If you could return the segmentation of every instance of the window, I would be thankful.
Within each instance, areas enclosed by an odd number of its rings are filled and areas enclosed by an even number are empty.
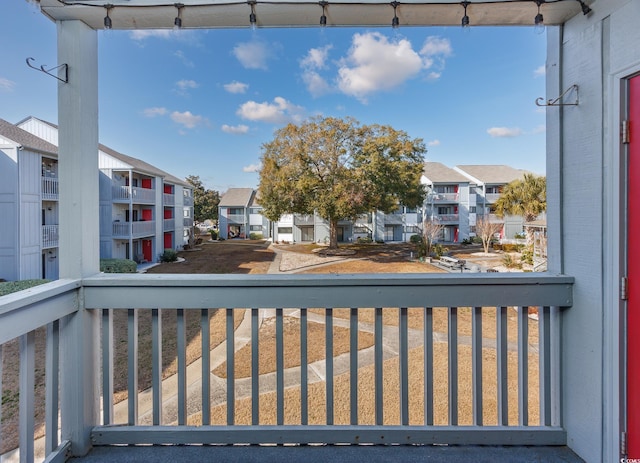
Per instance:
[[[292,232],[292,227],[278,227],[278,234],[291,234]]]
[[[472,213],[476,213],[476,206],[470,206],[469,208],[469,212]]]
[[[261,214],[262,210],[262,208],[255,207],[251,207],[249,213],[252,214]]]
[[[190,218],[191,214],[190,215],[190,210],[189,208],[185,208],[183,212],[183,216],[186,218]]]
[[[421,233],[421,231],[418,226],[406,226],[405,229],[405,233]]]
[[[469,190],[469,194],[476,194],[476,186],[470,186]]]
[[[366,227],[358,226],[354,226],[353,229],[353,233],[362,234],[368,234],[370,230]]]
[[[451,208],[449,207],[438,207],[438,215],[444,215],[451,214]]]
[[[243,215],[244,213],[244,208],[228,208],[228,214],[231,215]]]
[[[417,208],[414,207],[414,208],[405,207],[405,213],[416,213],[418,212]]]
[[[251,225],[250,227],[250,231],[262,231],[262,226],[260,225]]]

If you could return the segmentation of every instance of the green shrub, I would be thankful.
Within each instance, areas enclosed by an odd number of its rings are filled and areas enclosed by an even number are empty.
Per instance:
[[[10,282],[0,282],[0,296],[2,296],[19,291],[21,291],[29,288],[47,283],[51,281],[47,279],[28,279],[30,280],[25,280]]]
[[[508,268],[517,268],[521,267],[521,264],[517,262],[516,261],[511,254],[505,254],[502,258],[503,265]]]
[[[211,239],[213,240],[217,240],[218,238],[218,231],[213,229],[210,230]]]
[[[263,239],[263,237],[262,233],[258,233],[252,232],[251,234],[250,232],[249,238],[252,240],[259,240]]]
[[[439,258],[449,252],[449,249],[443,246],[439,243],[435,243],[437,244],[433,244],[431,248],[431,252],[432,256]]]
[[[420,244],[423,242],[423,238],[422,235],[416,234],[415,235],[411,235],[410,239],[410,243],[416,244]]]
[[[133,260],[125,259],[100,259],[100,271],[106,273],[136,273],[137,269],[137,264]]]
[[[502,250],[505,252],[517,252],[521,249],[519,249],[519,245],[515,244],[503,244],[502,246]],[[496,248],[494,244],[494,249]]]
[[[166,263],[170,262],[174,262],[177,261],[178,256],[176,251],[168,248],[164,250],[164,251],[159,257],[160,262]]]
[[[530,245],[525,247],[522,251],[521,258],[521,262],[526,264],[533,265],[533,245]]]
[[[515,239],[525,239],[526,237],[525,231],[520,233],[516,233],[514,236]]]
[[[364,244],[372,243],[373,241],[371,237],[367,236],[365,237],[358,237],[356,240],[357,243]]]

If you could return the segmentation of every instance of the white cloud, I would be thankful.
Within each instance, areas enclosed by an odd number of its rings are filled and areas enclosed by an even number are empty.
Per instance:
[[[168,113],[167,109],[163,107],[154,107],[150,108],[147,108],[143,110],[143,115],[147,117],[151,117],[162,116]]]
[[[434,80],[439,78],[445,63],[445,58],[452,54],[452,48],[449,40],[435,36],[428,36],[419,52],[415,51],[409,40],[402,38],[391,40],[379,33],[354,34],[352,44],[347,56],[340,61],[337,79],[338,88],[344,93],[365,101],[367,96],[375,92],[392,89],[417,76],[424,71],[430,71],[425,75],[425,79]],[[322,62],[318,57],[318,62]]]
[[[15,87],[15,82],[12,81],[8,79],[0,77],[0,91],[5,91],[10,92],[11,90],[12,92]]]
[[[367,95],[374,92],[391,89],[416,76],[423,68],[423,62],[419,55],[413,50],[410,41],[403,39],[390,42],[388,38],[379,33],[365,33],[353,35],[352,45],[347,57],[342,60],[337,79],[338,86],[343,93],[365,100]]]
[[[332,47],[330,44],[321,48],[316,48],[310,49],[305,57],[300,62],[300,66],[302,70],[302,78],[309,92],[314,96],[319,96],[330,92],[331,88],[326,79],[319,74],[318,70],[327,69],[327,64],[328,54]]]
[[[195,64],[185,56],[184,51],[183,53],[180,49],[173,54],[180,60],[181,60],[184,65],[191,68],[195,67]]]
[[[491,137],[498,138],[511,138],[520,136],[524,133],[520,128],[514,127],[515,128],[501,127],[492,127],[487,130],[487,132]]]
[[[422,48],[420,52],[421,55],[431,57],[436,56],[447,57],[452,54],[452,49],[451,44],[449,39],[436,36],[429,36],[425,41]]]
[[[428,142],[427,145],[428,146],[432,147],[433,146],[439,146],[441,144],[440,140],[436,139],[433,140]]]
[[[328,52],[332,49],[332,45],[327,45],[320,48],[314,48],[310,49],[305,57],[301,60],[300,64],[302,68],[309,69],[322,69],[326,68],[326,62],[328,58]]]
[[[534,70],[534,77],[544,77],[546,74],[546,70],[545,65],[542,65],[540,66]]]
[[[176,83],[176,86],[181,90],[194,89],[199,87],[198,83],[192,80],[181,80]]]
[[[534,128],[531,132],[531,134],[536,134],[545,133],[546,131],[546,125],[542,124]]]
[[[235,113],[244,119],[276,124],[281,124],[291,122],[299,122],[303,119],[304,111],[302,107],[295,105],[281,97],[275,97],[273,103],[264,102],[260,103],[253,101],[249,101],[241,105]]]
[[[243,172],[250,173],[255,173],[260,171],[262,167],[261,163],[257,163],[259,164],[251,164],[243,167],[242,170]]]
[[[205,120],[202,116],[198,116],[193,114],[189,111],[181,112],[175,111],[171,113],[171,119],[175,122],[183,126],[188,129],[192,129],[201,124],[205,122]]]
[[[223,86],[225,90],[226,91],[230,93],[239,94],[244,94],[248,90],[249,86],[248,84],[235,81],[232,82],[227,84]]]
[[[243,67],[250,69],[261,69],[265,70],[268,68],[267,63],[268,59],[272,57],[272,47],[268,46],[266,43],[257,41],[240,43],[233,48],[233,55],[239,60]]]
[[[154,38],[169,39],[174,35],[174,31],[171,29],[159,29],[157,30],[135,30],[130,32],[130,36],[133,40],[140,41],[146,40],[148,38]]]
[[[225,124],[221,126],[222,131],[227,133],[234,134],[244,134],[248,132],[249,128],[248,126],[241,124],[236,126],[232,126]]]

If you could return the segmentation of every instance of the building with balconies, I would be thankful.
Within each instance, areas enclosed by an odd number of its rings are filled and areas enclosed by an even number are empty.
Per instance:
[[[495,204],[499,197],[504,186],[515,180],[523,178],[525,171],[504,165],[459,165],[454,167],[455,171],[468,179],[469,185],[469,217],[468,221],[470,234],[475,234],[475,226],[477,218],[483,218],[491,222],[503,224],[500,233],[500,237],[510,239],[516,235],[523,232],[524,218],[520,216],[514,216],[506,215],[500,218],[495,212]]]

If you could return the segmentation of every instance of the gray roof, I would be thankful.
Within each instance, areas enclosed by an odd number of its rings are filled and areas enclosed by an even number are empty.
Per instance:
[[[425,162],[424,166],[423,175],[432,183],[449,183],[451,184],[468,183],[469,179],[458,172],[438,162]]]
[[[0,119],[0,135],[29,150],[47,154],[58,155],[58,150],[56,146],[26,131],[3,119]]]
[[[513,168],[506,165],[459,165],[455,168],[479,180],[485,184],[507,184],[516,179],[522,178],[526,171]]]
[[[191,185],[183,180],[176,177],[144,161],[121,153],[103,144],[99,144],[99,150],[115,158],[132,166],[133,169],[155,176],[163,177],[167,182],[191,188]],[[55,153],[57,153],[57,147],[23,130],[16,127],[17,130],[21,130],[27,134],[43,143],[44,143],[55,148]],[[60,128],[56,124],[31,116],[32,117],[56,129]],[[25,118],[24,121],[30,118]]]
[[[222,197],[220,200],[219,206],[228,207],[248,207],[251,203],[252,198],[254,194],[254,190],[250,188],[230,188]]]

